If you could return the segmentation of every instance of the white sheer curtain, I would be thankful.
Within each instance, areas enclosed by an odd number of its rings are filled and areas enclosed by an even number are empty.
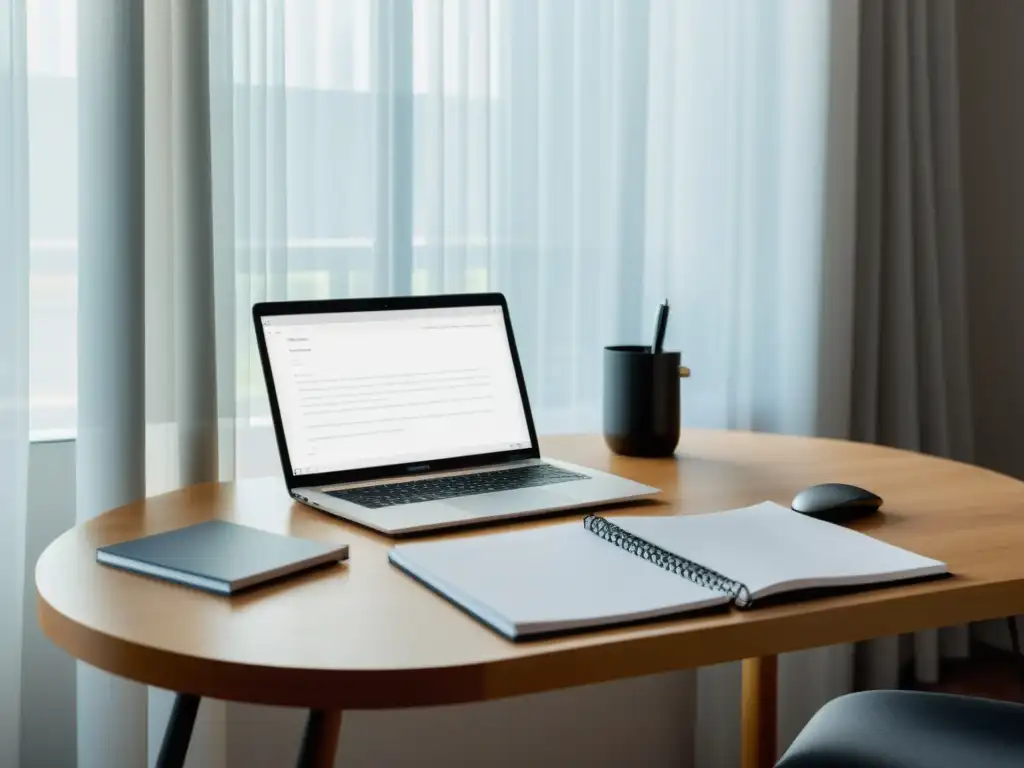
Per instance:
[[[28,215],[26,57],[26,21],[23,0],[0,0],[0,517],[0,625],[0,765],[18,765],[21,716],[22,639],[25,577],[25,541],[28,461]]]
[[[81,523],[114,508],[146,496],[145,406],[144,257],[143,8],[132,0],[91,0],[77,9],[77,61],[78,177],[77,364],[76,521]],[[142,765],[146,757],[147,688],[79,662],[77,676],[77,755],[80,768]]]
[[[819,380],[823,298],[830,90],[831,7],[828,3],[677,0],[264,0],[210,5],[215,230],[218,263],[232,262],[218,288],[218,298],[233,302],[239,425],[265,424],[267,410],[247,312],[260,299],[483,290],[503,290],[508,298],[540,431],[594,429],[598,424],[602,345],[648,340],[656,305],[667,296],[674,307],[667,340],[696,372],[683,393],[686,424],[810,433],[822,430]],[[855,39],[855,24],[839,32]],[[239,469],[251,472],[240,452]]]

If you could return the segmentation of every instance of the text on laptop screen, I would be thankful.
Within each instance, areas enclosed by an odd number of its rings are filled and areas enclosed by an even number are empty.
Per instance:
[[[532,444],[500,306],[468,307],[275,316],[261,319],[286,442],[294,475],[362,469],[527,448]]]

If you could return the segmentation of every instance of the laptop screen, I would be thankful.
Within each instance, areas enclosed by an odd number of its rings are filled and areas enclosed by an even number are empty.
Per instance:
[[[530,448],[531,440],[501,306],[464,306],[458,307],[265,316],[261,320],[285,438],[294,475],[355,470]]]

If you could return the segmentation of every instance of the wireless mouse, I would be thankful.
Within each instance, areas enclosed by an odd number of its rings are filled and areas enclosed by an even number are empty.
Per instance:
[[[830,483],[812,486],[798,493],[793,500],[791,509],[814,518],[834,523],[846,523],[876,513],[884,502],[878,495],[857,486],[837,483]]]

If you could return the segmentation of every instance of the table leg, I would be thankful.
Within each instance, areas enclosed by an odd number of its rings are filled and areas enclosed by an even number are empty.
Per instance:
[[[742,768],[770,768],[775,765],[777,754],[777,656],[769,656],[742,660]]]
[[[201,698],[197,695],[177,693],[156,762],[156,768],[183,768]]]
[[[342,710],[311,710],[308,719],[297,764],[299,768],[333,768],[338,743],[342,718]]]

